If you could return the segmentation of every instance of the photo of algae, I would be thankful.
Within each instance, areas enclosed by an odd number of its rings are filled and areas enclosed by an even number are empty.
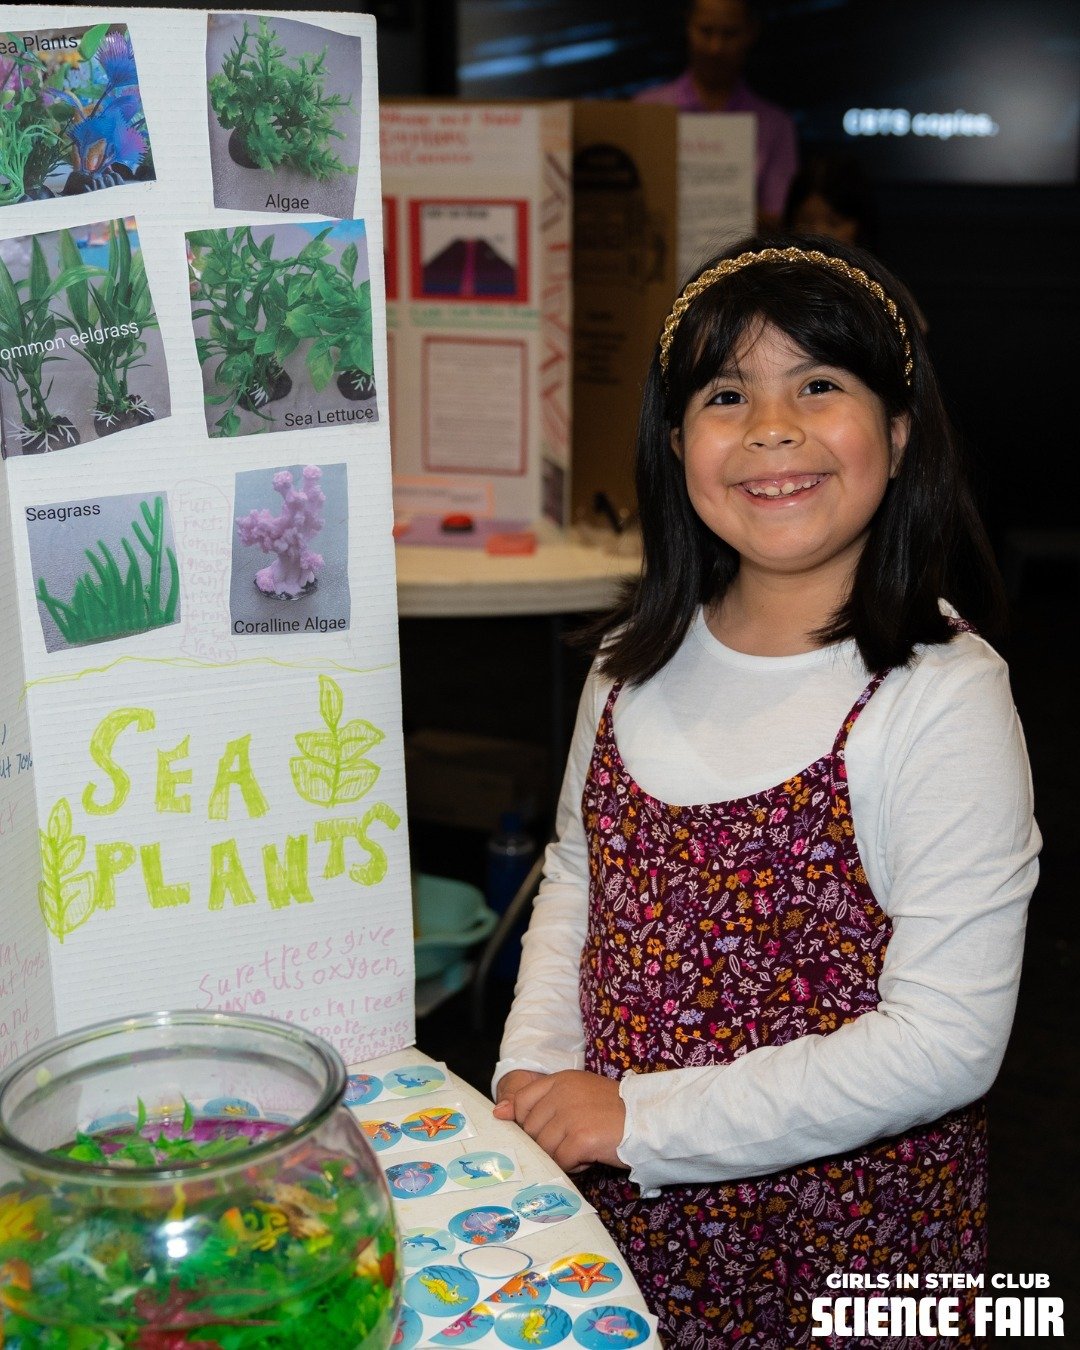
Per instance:
[[[25,513],[35,591],[46,650],[50,652],[88,644],[105,642],[177,623],[180,617],[180,585],[172,522],[166,492],[150,492],[27,507]]]
[[[361,38],[276,16],[213,13],[208,16],[206,59],[210,146],[215,206],[221,207],[349,218],[353,215],[360,148]]]
[[[192,231],[187,234],[193,327],[202,374],[207,432],[216,437],[377,422],[379,417],[374,376],[370,282],[364,221],[344,221]]]
[[[4,457],[52,452],[146,425],[170,414],[169,384],[165,356],[134,217],[0,241],[0,444]]]
[[[132,41],[126,24],[105,24],[27,32],[0,32],[0,206],[90,192],[156,178]]]

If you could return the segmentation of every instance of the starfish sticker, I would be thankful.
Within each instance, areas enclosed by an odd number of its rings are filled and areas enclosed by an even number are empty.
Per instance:
[[[428,1138],[434,1138],[444,1131],[454,1132],[457,1127],[454,1111],[447,1110],[443,1111],[433,1111],[417,1113],[416,1121],[418,1128],[423,1130]]]
[[[583,1293],[588,1292],[594,1284],[615,1283],[613,1278],[603,1273],[606,1263],[603,1258],[599,1258],[591,1264],[573,1260],[568,1261],[569,1269],[566,1273],[556,1277],[556,1283],[565,1283],[576,1282]]]

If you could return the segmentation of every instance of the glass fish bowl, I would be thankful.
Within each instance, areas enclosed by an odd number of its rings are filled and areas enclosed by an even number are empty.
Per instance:
[[[316,1350],[388,1350],[401,1306],[398,1241],[388,1188],[375,1156],[342,1100],[346,1077],[341,1059],[329,1045],[282,1022],[229,1014],[177,1012],[104,1023],[51,1042],[15,1062],[0,1078],[0,1345],[9,1350]]]

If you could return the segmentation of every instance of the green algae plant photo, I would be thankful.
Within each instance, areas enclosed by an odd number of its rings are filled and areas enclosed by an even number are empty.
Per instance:
[[[131,37],[126,25],[103,23],[88,27],[0,33],[0,205],[81,194],[156,178]]]
[[[378,422],[379,413],[375,387],[370,282],[364,221],[350,221],[197,230],[187,235],[193,327],[203,379],[207,431],[213,437]]]
[[[110,434],[141,427],[170,414],[169,380],[163,347],[134,217],[0,241],[0,443],[4,456],[36,454],[87,444]]]
[[[25,512],[36,598],[47,652],[125,637],[178,623],[180,615],[180,586],[172,523],[165,493],[143,493],[27,507]]]
[[[275,16],[215,13],[208,16],[206,60],[209,130],[215,206],[346,218],[353,215],[360,145],[361,38]]]

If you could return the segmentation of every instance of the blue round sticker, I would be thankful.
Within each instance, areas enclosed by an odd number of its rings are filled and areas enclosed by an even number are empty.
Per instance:
[[[373,1149],[377,1152],[381,1152],[393,1147],[402,1138],[402,1133],[398,1126],[392,1122],[374,1119],[360,1121],[360,1127]]]
[[[235,1097],[221,1096],[206,1102],[200,1109],[200,1114],[210,1117],[258,1118],[261,1113],[259,1107],[247,1100]]]
[[[434,1066],[418,1065],[394,1070],[384,1076],[384,1085],[387,1090],[397,1096],[408,1096],[431,1091],[446,1081],[446,1076],[442,1071]]]
[[[520,1220],[510,1209],[499,1206],[483,1206],[457,1213],[449,1220],[448,1229],[461,1241],[476,1245],[505,1242],[516,1234],[520,1226]]]
[[[404,1297],[413,1309],[421,1314],[444,1318],[467,1311],[478,1299],[479,1283],[471,1273],[457,1266],[443,1265],[432,1265],[423,1268],[407,1278],[404,1285]]]
[[[430,1107],[413,1113],[401,1121],[401,1132],[412,1139],[424,1141],[429,1140],[440,1141],[453,1138],[464,1129],[466,1122],[464,1115],[459,1111],[446,1107]]]
[[[623,1279],[622,1272],[618,1265],[599,1254],[590,1252],[581,1252],[561,1259],[552,1266],[548,1273],[548,1279],[554,1289],[563,1294],[576,1298],[610,1296]]]
[[[516,1213],[523,1219],[542,1224],[555,1223],[571,1217],[581,1209],[582,1201],[580,1196],[565,1187],[553,1184],[537,1184],[525,1188],[518,1192],[511,1202]]]
[[[411,1308],[406,1305],[402,1305],[398,1322],[391,1345],[394,1350],[410,1350],[417,1345],[423,1335],[423,1323],[418,1314]]]
[[[551,1306],[539,1308],[534,1306],[510,1308],[500,1313],[495,1322],[495,1333],[503,1343],[519,1350],[533,1350],[537,1347],[546,1347],[560,1343],[570,1335],[572,1325],[570,1316],[560,1308]]]
[[[429,1227],[418,1227],[403,1231],[401,1242],[402,1258],[405,1266],[418,1267],[440,1258],[452,1255],[456,1244],[450,1233],[446,1230]]]
[[[343,1099],[345,1105],[351,1107],[360,1106],[372,1101],[380,1095],[383,1085],[381,1079],[373,1075],[365,1074],[349,1074],[346,1080],[346,1087]]]
[[[468,1188],[477,1188],[498,1184],[510,1179],[514,1174],[515,1169],[512,1160],[505,1155],[495,1152],[472,1152],[460,1156],[448,1164],[447,1173],[458,1185]]]
[[[616,1305],[601,1305],[580,1315],[573,1324],[574,1338],[588,1350],[604,1350],[616,1344],[622,1347],[634,1347],[648,1339],[650,1332],[648,1324],[640,1314],[628,1307]]]
[[[486,1336],[493,1326],[494,1318],[486,1304],[481,1303],[476,1305],[443,1330],[432,1337],[432,1343],[455,1345],[469,1344]]]
[[[428,1161],[415,1161],[396,1165],[386,1169],[386,1175],[391,1194],[398,1199],[412,1199],[418,1196],[432,1194],[441,1189],[447,1178],[446,1170],[439,1164]]]

